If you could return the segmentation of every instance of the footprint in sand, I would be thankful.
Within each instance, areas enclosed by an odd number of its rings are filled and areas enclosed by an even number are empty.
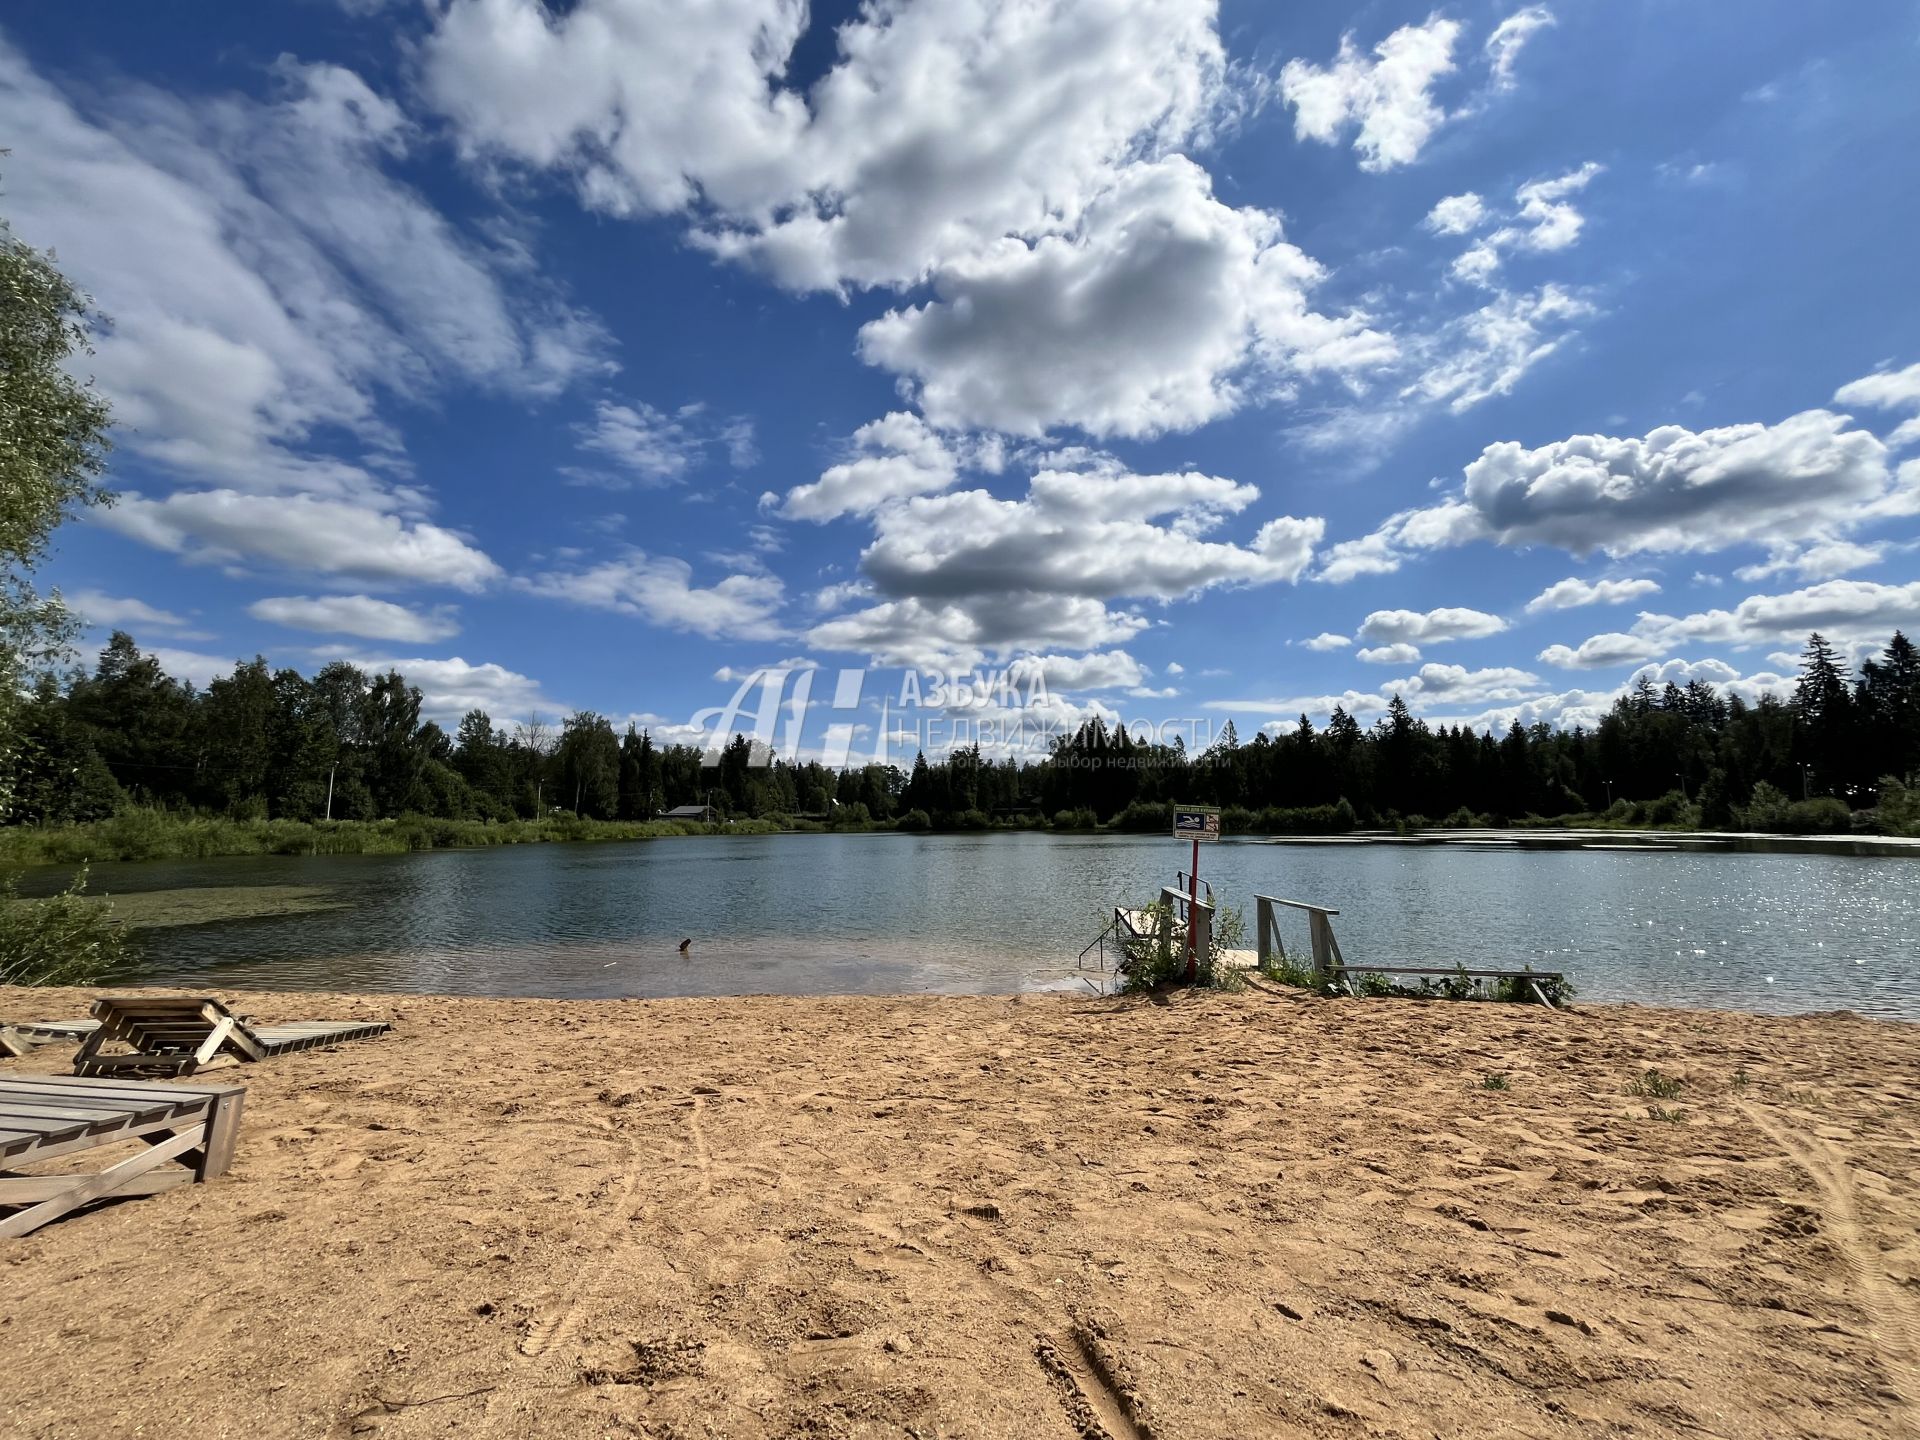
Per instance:
[[[529,1358],[540,1358],[567,1339],[577,1327],[583,1307],[577,1303],[561,1307],[556,1296],[546,1296],[534,1304],[533,1312],[524,1324],[518,1348],[520,1354]]]
[[[1896,1376],[1903,1400],[1909,1405],[1920,1404],[1920,1310],[1875,1258],[1875,1248],[1859,1215],[1857,1188],[1848,1163],[1837,1147],[1814,1133],[1794,1133],[1751,1103],[1741,1102],[1738,1108],[1813,1180],[1820,1193],[1824,1235],[1836,1249],[1874,1326],[1873,1337],[1889,1370]]]

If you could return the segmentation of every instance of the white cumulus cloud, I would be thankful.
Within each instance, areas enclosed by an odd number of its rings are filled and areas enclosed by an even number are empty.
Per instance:
[[[292,628],[404,643],[427,643],[446,639],[459,633],[458,623],[444,607],[427,613],[364,595],[266,597],[247,606],[252,617]]]
[[[1525,610],[1530,614],[1563,610],[1598,604],[1616,604],[1642,598],[1660,591],[1659,584],[1649,579],[1600,579],[1595,582],[1571,576],[1549,586],[1527,603]]]
[[[763,497],[762,505],[792,519],[824,521],[847,515],[869,514],[887,502],[946,489],[958,479],[959,460],[951,444],[916,414],[895,412],[861,427],[853,437],[851,457],[826,469],[817,481],[791,488],[783,498],[770,494]]]
[[[1520,55],[1528,41],[1535,33],[1556,23],[1555,18],[1545,4],[1526,7],[1503,19],[1488,36],[1484,46],[1495,88],[1510,89],[1515,83],[1515,72]]]
[[[1441,607],[1424,612],[1401,609],[1373,611],[1365,619],[1357,632],[1360,638],[1382,643],[1430,644],[1456,640],[1484,638],[1505,631],[1507,622],[1498,616],[1465,607]]]
[[[1676,425],[1661,426],[1643,437],[1577,436],[1532,448],[1513,441],[1491,444],[1466,468],[1462,490],[1433,506],[1396,513],[1370,535],[1330,546],[1320,575],[1331,581],[1396,570],[1411,553],[1483,539],[1507,546],[1547,545],[1582,556],[1598,551],[1617,559],[1633,555],[1713,552],[1744,544],[1763,545],[1787,567],[1864,563],[1863,551],[1821,549],[1870,522],[1920,513],[1920,461],[1890,468],[1884,444],[1840,415],[1816,408],[1771,425],[1750,423],[1697,431]]]
[[[1365,663],[1404,665],[1418,663],[1421,658],[1421,651],[1414,645],[1402,641],[1389,644],[1357,650],[1355,658]]]
[[[1031,477],[1025,497],[1005,500],[979,489],[909,498],[878,510],[873,540],[861,556],[861,569],[877,603],[817,625],[808,635],[814,648],[861,651],[913,664],[972,664],[985,655],[1058,648],[1089,649],[1123,642],[1151,623],[1135,611],[1111,608],[1109,601],[1176,601],[1218,586],[1293,582],[1309,564],[1324,523],[1317,518],[1268,520],[1244,544],[1208,537],[1259,497],[1256,487],[1196,472],[1138,476],[1106,456],[1064,453]]]
[[[1446,115],[1431,93],[1435,82],[1456,68],[1452,53],[1461,28],[1458,22],[1435,15],[1423,24],[1402,26],[1380,43],[1369,56],[1361,54],[1350,35],[1343,36],[1337,57],[1326,67],[1298,58],[1288,61],[1279,77],[1282,100],[1293,108],[1297,136],[1334,145],[1351,129],[1362,170],[1381,171],[1414,162]]]
[[[1471,232],[1486,220],[1488,211],[1480,195],[1472,191],[1444,198],[1436,203],[1423,222],[1427,228],[1437,234],[1455,236]]]
[[[889,311],[859,332],[863,358],[914,379],[917,403],[937,426],[983,427],[1035,436],[1067,424],[1099,436],[1143,437],[1198,426],[1238,407],[1250,369],[1269,375],[1363,372],[1393,359],[1398,348],[1359,314],[1330,317],[1313,311],[1308,295],[1324,274],[1319,265],[1282,238],[1278,217],[1254,208],[1234,209],[1214,199],[1206,172],[1182,156],[1126,167],[1088,207],[1078,227],[1030,241],[1008,238],[939,267],[932,276],[935,297],[925,304]]]
[[[653,556],[632,549],[615,558],[579,568],[521,577],[516,583],[528,592],[596,609],[637,616],[654,625],[693,633],[712,639],[767,640],[781,638],[785,632],[777,617],[785,598],[784,585],[776,576],[764,573],[731,574],[708,586],[694,585],[691,566],[678,558]]]
[[[1898,370],[1877,372],[1844,385],[1834,395],[1835,403],[1881,410],[1917,412],[1900,423],[1885,437],[1890,448],[1901,448],[1920,443],[1920,362]]]
[[[477,592],[502,574],[498,565],[460,533],[425,521],[374,509],[365,504],[307,496],[273,497],[228,490],[180,491],[155,500],[130,492],[94,518],[99,524],[191,561],[235,566],[262,563],[309,574],[394,584],[431,584]]]

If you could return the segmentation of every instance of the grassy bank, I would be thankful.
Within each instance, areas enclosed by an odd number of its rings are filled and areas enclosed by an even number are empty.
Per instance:
[[[52,827],[13,827],[0,831],[0,866],[265,855],[388,854],[497,845],[585,841],[630,841],[682,835],[776,833],[782,828],[768,821],[739,821],[727,826],[662,820],[640,822],[596,821],[569,817],[503,822],[464,821],[415,816],[379,821],[306,822],[290,820],[255,821],[184,817],[137,809],[94,823]]]

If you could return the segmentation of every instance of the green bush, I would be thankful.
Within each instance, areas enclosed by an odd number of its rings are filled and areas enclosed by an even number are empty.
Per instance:
[[[1765,780],[1754,785],[1748,805],[1735,811],[1738,821],[1746,829],[1758,831],[1780,831],[1786,828],[1790,803],[1785,793]]]
[[[172,815],[149,809],[134,809],[95,824],[54,827],[8,827],[0,830],[0,862],[19,864],[81,864],[90,861],[264,855],[394,854],[444,849],[545,842],[626,841],[689,835],[779,833],[783,827],[769,820],[740,820],[717,825],[691,821],[598,821],[561,813],[539,820],[460,820],[410,814],[392,820],[316,822],[289,820],[248,821]],[[843,807],[860,812],[853,824],[866,828],[865,807]]]
[[[0,884],[0,984],[31,986],[93,984],[126,967],[130,949],[128,932],[113,920],[111,906],[85,898],[88,871],[83,865],[65,892],[47,899],[20,899],[16,894],[17,876],[10,873]]]
[[[1122,967],[1125,977],[1124,989],[1131,994],[1185,981],[1186,949],[1177,938],[1164,955],[1154,936],[1173,908],[1163,899],[1144,909],[1147,933],[1126,939]],[[1225,952],[1245,947],[1246,926],[1243,912],[1236,907],[1216,906],[1209,952],[1199,957],[1196,969],[1199,986],[1237,991],[1245,984],[1243,973],[1224,964]]]
[[[1920,791],[1910,787],[1896,776],[1886,776],[1880,780],[1878,802],[1873,815],[1874,825],[1884,834],[1899,836],[1920,835]]]
[[[1847,834],[1851,828],[1852,814],[1845,802],[1833,796],[1821,796],[1793,803],[1787,809],[1784,828],[1795,834]]]
[[[1093,810],[1085,808],[1059,810],[1052,818],[1052,828],[1059,830],[1090,830],[1096,828],[1098,824],[1097,816]],[[1168,824],[1170,828],[1171,822],[1169,814]]]
[[[1301,807],[1267,807],[1261,810],[1249,828],[1257,833],[1274,834],[1316,834],[1343,833],[1356,827],[1357,819],[1350,804],[1343,799],[1338,804]]]
[[[1642,823],[1659,827],[1694,828],[1699,824],[1699,811],[1678,788],[1646,803],[1642,808]]]
[[[901,831],[924,832],[932,829],[932,821],[926,810],[917,808],[908,811],[896,821],[896,828]]]
[[[1134,801],[1113,817],[1109,824],[1110,828],[1132,833],[1170,832],[1172,823],[1172,808],[1170,804]],[[1062,811],[1069,814],[1078,812]]]

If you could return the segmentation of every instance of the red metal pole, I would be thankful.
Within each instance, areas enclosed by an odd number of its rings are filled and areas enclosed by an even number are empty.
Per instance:
[[[1200,838],[1196,835],[1194,839],[1191,867],[1189,878],[1189,909],[1187,917],[1188,934],[1187,941],[1188,954],[1185,979],[1190,984],[1197,980],[1197,944],[1195,929],[1198,883],[1198,865],[1200,850]]]

